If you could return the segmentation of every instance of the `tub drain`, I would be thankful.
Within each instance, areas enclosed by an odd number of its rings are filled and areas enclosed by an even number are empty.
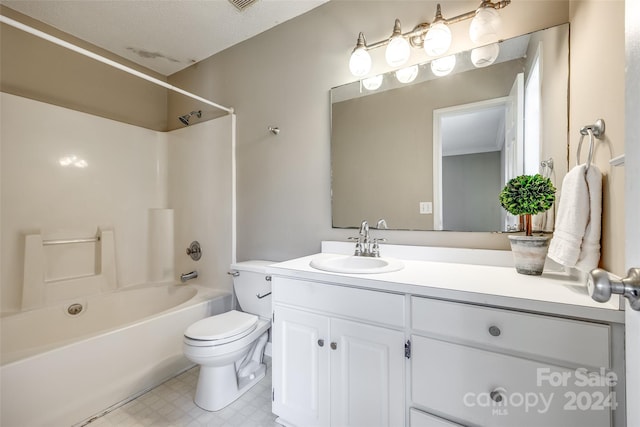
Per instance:
[[[68,307],[67,312],[71,315],[76,315],[80,314],[83,310],[83,306],[81,304],[75,303],[73,304],[72,304]]]

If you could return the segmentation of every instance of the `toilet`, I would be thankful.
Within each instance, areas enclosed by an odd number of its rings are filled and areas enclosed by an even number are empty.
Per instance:
[[[197,321],[185,330],[183,342],[183,351],[186,358],[200,366],[200,370],[194,402],[203,409],[210,411],[217,411],[227,406],[241,396],[265,376],[266,367],[263,361],[264,350],[267,343],[271,314],[271,287],[270,278],[266,276],[266,267],[273,263],[268,261],[248,261],[232,264],[233,285],[240,307],[243,311],[233,310]]]

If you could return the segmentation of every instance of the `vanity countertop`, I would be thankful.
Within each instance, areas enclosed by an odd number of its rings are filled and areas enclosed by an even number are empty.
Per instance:
[[[528,276],[517,273],[513,267],[478,265],[459,263],[416,260],[402,260],[405,266],[401,271],[373,274],[346,274],[321,271],[310,266],[311,259],[322,257],[332,257],[338,254],[321,253],[271,265],[267,269],[268,274],[339,285],[458,301],[548,314],[619,323],[624,323],[624,312],[620,310],[619,301],[615,296],[607,303],[599,303],[591,299],[587,292],[585,284],[560,271],[544,272],[542,276]]]

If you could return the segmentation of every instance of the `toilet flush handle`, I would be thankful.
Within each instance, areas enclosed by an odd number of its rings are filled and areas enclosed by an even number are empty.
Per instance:
[[[270,292],[263,294],[259,294],[261,293],[256,294],[256,296],[258,299],[262,299],[269,295],[271,295],[271,290]],[[265,280],[269,282],[271,282],[272,278],[270,275],[266,275],[268,276],[265,276]]]

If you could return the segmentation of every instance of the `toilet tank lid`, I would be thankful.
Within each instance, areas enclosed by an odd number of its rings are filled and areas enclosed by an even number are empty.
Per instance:
[[[260,273],[266,273],[266,267],[270,265],[275,263],[274,261],[256,260],[250,260],[246,261],[238,262],[231,264],[231,269],[241,271],[248,271]]]

